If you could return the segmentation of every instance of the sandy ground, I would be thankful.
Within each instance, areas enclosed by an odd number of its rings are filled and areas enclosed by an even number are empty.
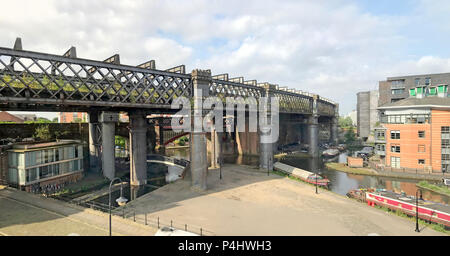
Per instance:
[[[423,226],[420,233],[414,232],[415,223],[407,219],[396,216],[325,190],[319,190],[319,194],[315,194],[315,188],[310,185],[272,174],[268,175],[252,167],[233,165],[228,165],[222,168],[223,179],[219,181],[219,170],[210,170],[208,174],[208,190],[203,192],[190,189],[190,177],[165,186],[139,198],[129,203],[127,207],[135,208],[137,213],[147,212],[148,219],[155,219],[159,217],[162,222],[168,223],[172,221],[183,227],[186,223],[189,229],[197,229],[201,227],[206,235],[358,235],[362,236],[373,235],[411,235],[415,236],[434,235],[446,235]]]

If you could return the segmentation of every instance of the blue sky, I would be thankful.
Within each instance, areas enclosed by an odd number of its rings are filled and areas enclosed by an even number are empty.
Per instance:
[[[259,82],[268,82],[319,94],[340,103],[341,114],[345,114],[356,108],[356,92],[377,89],[379,81],[391,76],[430,73],[450,72],[450,23],[447,18],[450,11],[450,1],[422,0],[389,1],[385,0],[334,0],[239,1],[235,0],[151,1],[136,0],[110,1],[103,0],[91,1],[48,0],[40,1],[23,0],[13,1],[0,0],[3,12],[0,18],[0,46],[11,47],[16,37],[21,37],[25,49],[53,53],[64,53],[71,45],[76,46],[79,57],[101,60],[119,52],[123,64],[137,65],[150,59],[155,59],[157,68],[164,69],[182,64],[186,65],[187,71],[198,68],[212,70],[213,74],[229,73],[230,77],[243,76],[247,79],[255,79]],[[44,114],[51,118],[55,114]]]

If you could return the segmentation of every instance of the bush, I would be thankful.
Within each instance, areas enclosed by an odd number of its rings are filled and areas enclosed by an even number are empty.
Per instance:
[[[50,140],[52,137],[49,130],[49,126],[47,125],[41,125],[36,128],[34,135],[35,138],[38,138],[42,140]]]

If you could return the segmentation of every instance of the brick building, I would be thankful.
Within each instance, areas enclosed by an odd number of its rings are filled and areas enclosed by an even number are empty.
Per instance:
[[[1,111],[0,114],[0,122],[8,122],[19,123],[23,123],[24,121],[25,120],[17,116],[12,114],[5,111]]]
[[[403,169],[416,170],[427,173],[439,173],[445,171],[450,171],[450,99],[447,94],[448,87],[445,85],[432,86],[431,84],[427,86],[420,85],[414,88],[408,88],[409,97],[398,101],[387,103],[379,107],[381,122],[381,127],[375,129],[375,152],[379,155],[386,166],[395,169]]]
[[[59,123],[66,123],[83,122],[87,122],[88,120],[88,114],[84,112],[60,112],[58,120]]]

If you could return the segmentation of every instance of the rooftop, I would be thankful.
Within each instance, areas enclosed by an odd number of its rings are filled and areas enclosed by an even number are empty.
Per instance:
[[[21,151],[34,150],[42,148],[46,148],[51,147],[61,146],[73,144],[79,144],[80,142],[81,141],[73,140],[57,140],[59,141],[50,142],[22,144],[18,144],[14,145],[13,146],[12,150],[17,151],[17,150]]]
[[[387,103],[383,105],[378,107],[378,109],[385,109],[406,108],[414,107],[429,108],[449,108],[450,110],[450,98],[448,97],[428,97],[420,98],[411,97],[391,103]]]

